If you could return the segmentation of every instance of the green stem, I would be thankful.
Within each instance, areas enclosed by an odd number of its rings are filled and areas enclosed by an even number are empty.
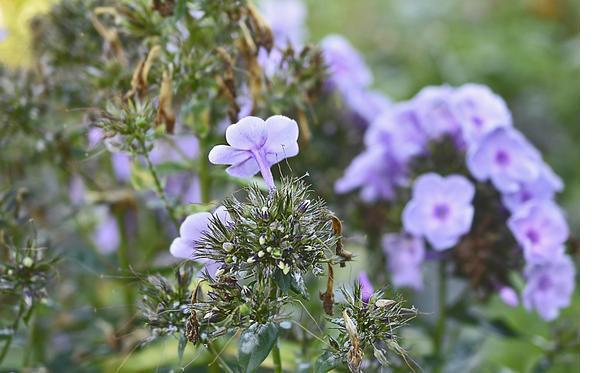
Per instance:
[[[169,216],[175,226],[178,226],[178,220],[174,209],[167,199],[164,189],[161,183],[155,168],[153,164],[150,159],[148,149],[143,145],[142,152],[145,160],[147,164],[154,182],[159,197],[165,206],[167,210]]]
[[[18,326],[24,311],[23,303],[21,302],[19,306],[19,308],[16,319],[13,323],[12,327],[13,333],[7,337],[5,344],[1,352],[0,353],[0,364],[3,362],[5,357],[9,350],[12,343],[13,337],[17,332]]]
[[[438,317],[434,337],[434,347],[435,367],[434,372],[439,373],[443,371],[444,362],[443,351],[443,345],[446,328],[446,305],[447,287],[446,264],[445,260],[442,259],[439,263],[438,271]]]
[[[272,350],[272,356],[274,367],[274,372],[277,373],[281,373],[282,371],[282,366],[281,355],[280,350],[278,344],[278,339],[277,339]]]
[[[212,364],[208,365],[208,368],[209,372],[213,372],[215,373],[219,372],[219,366],[229,373],[234,373],[234,372],[225,361],[225,360],[220,357],[218,349],[219,346],[217,341],[212,341],[214,342],[209,342],[207,343],[208,349],[214,357],[218,360],[219,364],[218,365]]]

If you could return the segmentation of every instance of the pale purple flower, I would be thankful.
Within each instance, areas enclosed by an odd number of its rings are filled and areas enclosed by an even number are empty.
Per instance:
[[[364,303],[368,303],[371,297],[374,293],[374,289],[370,281],[366,272],[360,272],[357,277],[359,283],[361,288],[361,298]]]
[[[398,234],[387,234],[383,236],[382,243],[383,249],[386,255],[387,269],[391,276],[391,282],[396,287],[410,287],[419,290],[423,287],[421,266],[425,258],[425,245],[422,237],[417,237],[404,233]]]
[[[289,41],[295,48],[299,47],[303,42],[306,32],[305,22],[306,14],[306,6],[301,0],[264,0],[259,3],[259,9],[261,14],[269,25],[272,32],[275,46],[281,48],[285,48]]]
[[[410,103],[401,103],[395,105],[377,117],[365,133],[365,144],[369,147],[385,147],[388,151],[399,162],[408,162],[410,158],[423,153],[426,149],[427,137],[420,126],[415,113],[414,108]]]
[[[518,306],[519,304],[519,297],[515,290],[512,288],[508,286],[503,286],[499,288],[498,293],[501,300],[507,305],[514,308]]]
[[[96,226],[92,234],[92,239],[101,254],[109,254],[115,252],[118,248],[121,242],[121,236],[118,221],[107,209],[99,212],[100,221]]]
[[[89,129],[88,134],[88,145],[92,148],[96,147],[103,139],[104,137],[104,133],[101,127],[93,127]]]
[[[420,176],[416,179],[411,199],[404,210],[402,218],[405,230],[413,235],[425,237],[435,250],[441,250],[447,249],[457,244],[460,238],[470,230],[474,213],[472,202],[475,192],[474,186],[465,177],[458,175],[452,175],[444,177],[434,173],[428,173]]]
[[[468,145],[473,145],[479,142],[486,134],[499,127],[508,127],[512,126],[512,116],[506,104],[502,98],[491,91],[489,87],[483,85],[469,83],[455,89],[451,97],[451,109],[462,130],[462,137]]]
[[[517,192],[521,185],[535,181],[540,175],[541,156],[538,150],[533,147],[520,132],[511,127],[500,127],[487,134],[479,144],[470,148],[467,155],[467,166],[473,176],[481,182],[490,179],[496,188],[503,193]]]
[[[355,50],[347,39],[340,35],[329,35],[320,42],[325,64],[329,67],[329,77],[328,84],[342,92],[349,89],[365,89],[372,83],[372,76],[371,72],[360,54]]]
[[[529,261],[533,261],[543,258],[550,258],[555,256],[561,252],[561,248],[568,238],[569,230],[565,217],[560,207],[552,201],[541,200],[539,201],[532,201],[524,205],[515,212],[509,219],[507,224],[517,241],[523,249],[525,258]]]
[[[457,137],[460,132],[460,126],[452,111],[450,103],[451,97],[453,93],[454,89],[446,84],[441,86],[432,86],[424,88],[411,100],[419,122],[421,126],[430,139],[439,139],[446,135]]]
[[[175,257],[190,260],[194,260],[204,264],[207,271],[212,277],[220,265],[211,260],[206,258],[199,258],[194,255],[196,243],[201,240],[208,231],[211,223],[211,219],[218,219],[225,224],[233,224],[229,214],[223,206],[219,206],[212,214],[208,212],[201,212],[190,215],[182,223],[179,230],[179,237],[175,238],[171,244],[170,249],[170,253]]]
[[[360,195],[362,200],[370,203],[380,200],[392,200],[395,196],[395,190],[397,186],[406,186],[408,183],[408,165],[397,162],[391,154],[382,146],[375,146],[368,148],[356,157],[347,168],[342,178],[338,179],[335,184],[335,189],[336,193],[346,193],[357,188],[361,189]]]
[[[570,304],[570,300],[575,287],[575,267],[571,259],[564,252],[551,259],[528,264],[525,270],[525,277],[527,282],[523,292],[523,302],[525,307],[529,310],[535,310],[540,314],[542,318],[549,321],[555,319],[559,314],[561,309],[566,307]]]
[[[503,205],[512,212],[514,212],[524,204],[532,200],[553,200],[556,193],[562,191],[564,187],[562,180],[549,166],[542,162],[539,176],[532,182],[520,185],[518,191],[504,194],[502,197]]]
[[[284,116],[276,115],[269,118],[265,121],[259,118],[250,116],[242,119],[238,122],[229,126],[226,131],[226,138],[229,145],[217,145],[209,152],[209,160],[214,164],[225,164],[232,165],[226,169],[230,175],[240,177],[251,177],[260,171],[267,186],[271,189],[275,188],[274,182],[270,167],[284,159],[298,154],[299,150],[297,141],[299,132],[297,123],[293,120]]]

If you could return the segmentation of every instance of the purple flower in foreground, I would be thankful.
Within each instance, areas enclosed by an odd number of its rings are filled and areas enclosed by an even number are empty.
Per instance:
[[[366,272],[360,272],[357,277],[361,288],[361,298],[364,303],[368,303],[370,299],[374,292],[374,288],[370,282]]]
[[[433,86],[423,88],[411,101],[420,124],[423,129],[431,139],[439,139],[446,135],[457,136],[460,131],[460,126],[451,109],[450,100],[453,93],[453,88],[444,84],[443,86]]]
[[[560,208],[553,201],[531,201],[520,208],[508,219],[508,226],[523,249],[525,258],[529,261],[533,261],[543,258],[550,258],[555,256],[562,251],[561,247],[568,238],[569,230],[566,220]]]
[[[514,212],[524,204],[532,200],[552,200],[554,197],[556,192],[562,191],[564,186],[560,177],[554,173],[552,169],[547,164],[541,164],[540,174],[537,179],[532,182],[520,186],[518,191],[504,194],[502,197],[503,204],[512,212]]]
[[[540,173],[541,155],[525,138],[521,133],[511,127],[502,127],[494,130],[485,136],[478,145],[470,148],[467,155],[467,166],[471,173],[477,180],[482,181],[490,179],[496,188],[503,193],[517,192],[521,184],[533,182],[538,178]]]
[[[465,177],[458,175],[452,175],[444,177],[434,173],[426,173],[416,179],[411,199],[404,210],[402,217],[405,231],[416,236],[424,236],[436,251],[450,248],[456,244],[462,235],[466,234],[470,230],[474,213],[472,202],[475,192],[475,188]]]
[[[451,108],[457,121],[461,126],[463,138],[469,146],[478,143],[486,134],[499,127],[512,126],[512,119],[511,114],[506,104],[502,98],[491,91],[487,86],[476,84],[466,84],[454,90],[456,91],[452,94],[451,104]]]
[[[205,267],[209,274],[214,275],[219,266],[214,261],[204,258],[198,258],[194,256],[196,242],[200,240],[208,230],[212,219],[216,218],[225,224],[232,224],[230,216],[223,206],[215,210],[213,214],[206,212],[201,212],[190,215],[181,224],[179,232],[180,236],[174,239],[170,247],[170,252],[174,257],[197,261],[205,264]]]
[[[393,156],[389,154],[385,148],[380,146],[376,146],[368,148],[354,159],[345,171],[344,176],[336,181],[335,186],[336,193],[345,193],[357,188],[361,188],[361,198],[366,202],[373,202],[380,199],[387,200],[392,200],[395,196],[395,188],[398,186],[406,186],[408,182],[408,165],[399,163],[395,160]]]
[[[354,49],[347,39],[339,35],[329,35],[323,39],[320,43],[325,63],[329,68],[329,84],[341,92],[352,89],[365,89],[372,83],[372,76],[371,72],[359,53]]]
[[[102,254],[109,254],[115,252],[118,248],[121,242],[121,236],[117,219],[112,214],[106,211],[100,214],[102,220],[97,225],[92,235],[93,242]]]
[[[391,281],[394,286],[399,287],[411,287],[417,290],[423,288],[421,266],[425,258],[425,245],[422,238],[418,237],[414,237],[405,233],[400,234],[387,234],[383,236],[382,245],[387,258],[387,269],[391,276]]]
[[[575,268],[571,259],[564,252],[552,259],[528,264],[525,270],[525,277],[527,282],[523,292],[523,302],[525,307],[529,310],[535,309],[545,320],[551,320],[557,318],[561,308],[567,307],[570,303],[571,296],[575,286]]]
[[[502,286],[499,290],[499,296],[502,301],[507,305],[514,308],[514,307],[518,306],[519,302],[519,298],[518,295],[514,289],[510,287],[506,286]]]
[[[411,157],[422,153],[426,148],[427,138],[418,123],[414,109],[411,104],[403,103],[395,105],[377,117],[365,134],[365,144],[369,147],[385,147],[396,160],[403,163],[409,161]]]
[[[226,169],[230,175],[240,177],[251,177],[260,171],[268,187],[272,189],[275,187],[270,167],[283,159],[297,155],[299,151],[297,140],[299,132],[297,123],[293,120],[284,116],[276,115],[269,118],[265,121],[259,118],[250,116],[242,119],[235,124],[230,125],[226,131],[226,138],[229,145],[217,145],[209,152],[209,160],[214,164],[225,164],[232,165]]]

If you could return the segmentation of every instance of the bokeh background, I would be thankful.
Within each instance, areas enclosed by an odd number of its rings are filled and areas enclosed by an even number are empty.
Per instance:
[[[363,55],[374,74],[374,86],[396,100],[409,99],[424,86],[446,83],[458,85],[468,82],[485,83],[506,100],[513,114],[515,125],[542,151],[546,160],[565,182],[565,191],[558,196],[559,202],[567,210],[573,236],[579,237],[579,5],[576,0],[351,0],[307,0],[309,40],[316,43],[326,35],[336,33],[345,35]],[[458,363],[462,359],[471,358],[475,367],[484,359],[490,371],[497,371],[500,366],[515,372],[526,371],[546,348],[542,344],[553,340],[545,323],[522,310],[510,310],[495,300],[482,310],[490,317],[498,317],[524,336],[521,340],[507,334],[505,339],[496,335],[483,346],[477,344],[484,329],[466,330],[462,338],[464,349],[452,357]],[[32,16],[48,9],[52,2],[47,0],[0,0],[0,63],[12,66],[23,66],[29,64],[28,21]],[[578,345],[561,360],[550,371],[569,372],[578,370]],[[157,349],[131,358],[132,364],[151,367],[156,365]],[[574,295],[573,306],[566,311],[567,318],[578,320],[578,295]],[[414,349],[420,348],[419,342],[425,336],[413,335]],[[105,366],[109,371],[119,359],[109,359]],[[105,283],[99,292],[110,290],[110,283]],[[351,151],[355,155],[360,149]]]

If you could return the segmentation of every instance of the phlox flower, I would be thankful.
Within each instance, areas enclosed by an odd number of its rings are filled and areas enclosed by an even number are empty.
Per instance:
[[[490,179],[496,188],[503,193],[517,192],[521,184],[533,182],[538,178],[540,173],[541,155],[526,139],[521,133],[511,127],[500,127],[487,134],[477,146],[469,148],[467,156],[467,166],[472,175],[479,181],[485,181]]]
[[[372,83],[372,74],[359,52],[355,50],[348,40],[341,35],[333,34],[324,38],[320,44],[323,54],[325,64],[329,67],[329,75],[328,84],[333,88],[337,89],[341,92],[354,89],[365,89]]]
[[[301,0],[264,0],[259,3],[260,12],[270,27],[276,47],[284,48],[289,41],[294,47],[299,47],[303,42],[306,32],[305,22],[306,14],[306,6]]]
[[[433,86],[423,88],[411,101],[420,125],[430,139],[439,139],[447,135],[455,137],[460,133],[460,126],[454,115],[450,105],[450,101],[453,93],[453,88],[447,85]]]
[[[507,286],[503,286],[498,289],[499,296],[502,301],[507,305],[514,308],[514,307],[518,306],[519,302],[519,297],[515,290],[512,288]]]
[[[360,195],[363,201],[368,202],[374,202],[378,200],[390,200],[394,199],[396,186],[406,186],[408,182],[408,166],[399,162],[383,147],[374,146],[368,148],[356,157],[347,168],[344,173],[343,177],[337,180],[334,187],[336,193],[345,193],[357,188],[361,189]]]
[[[483,85],[470,83],[457,88],[452,94],[450,99],[451,107],[454,116],[461,128],[462,137],[467,145],[473,145],[478,143],[486,134],[499,127],[507,127],[512,126],[512,116],[504,100],[499,96],[493,93],[489,87]]]
[[[106,207],[98,210],[98,214],[99,221],[92,234],[92,239],[98,250],[102,254],[109,254],[115,252],[118,248],[121,242],[121,235],[118,222],[114,215],[111,214]]]
[[[474,186],[465,177],[458,175],[452,175],[444,177],[434,173],[426,173],[416,179],[413,191],[412,198],[404,209],[402,217],[405,231],[414,235],[425,237],[435,250],[441,250],[447,249],[457,244],[460,238],[470,230],[474,213],[472,202],[475,192]]]
[[[525,258],[529,261],[533,261],[542,258],[550,258],[555,256],[562,251],[561,247],[568,238],[569,233],[569,229],[564,215],[560,208],[554,202],[541,200],[542,201],[532,201],[524,205],[520,208],[509,218],[508,223],[509,228],[524,251]]]
[[[353,89],[342,92],[346,107],[350,114],[351,120],[364,127],[368,126],[377,116],[391,108],[393,104],[390,98],[378,91],[362,89]]]
[[[423,287],[421,266],[425,258],[425,245],[422,237],[415,237],[405,233],[391,233],[383,236],[382,243],[383,249],[386,255],[387,269],[391,276],[391,281],[394,286],[399,287],[410,287],[418,290]]]
[[[529,263],[525,270],[526,285],[523,292],[523,302],[525,307],[529,310],[536,310],[544,320],[552,320],[558,317],[561,308],[567,307],[570,303],[570,299],[575,287],[575,267],[571,259],[563,252],[556,257],[533,263]]]
[[[532,200],[552,200],[557,192],[563,191],[564,186],[562,180],[548,165],[542,163],[540,166],[540,174],[534,181],[520,185],[518,191],[504,194],[502,197],[502,201],[505,207],[512,212],[514,212],[524,204]]]
[[[229,126],[226,131],[226,138],[229,145],[217,145],[209,152],[209,160],[214,164],[225,164],[230,165],[226,170],[230,175],[240,177],[251,177],[260,171],[263,178],[268,187],[272,189],[275,187],[270,167],[284,159],[298,154],[299,150],[297,141],[299,132],[297,123],[293,120],[284,116],[276,115],[269,118],[265,121],[259,118],[250,116],[242,119],[236,123]]]
[[[214,275],[219,265],[213,261],[205,258],[199,258],[194,256],[196,242],[200,241],[208,230],[211,223],[211,219],[218,219],[225,224],[230,224],[233,222],[223,205],[215,210],[213,214],[206,212],[201,212],[190,215],[182,223],[179,230],[179,237],[174,239],[170,246],[170,252],[174,257],[197,261],[204,264],[209,274]]]

